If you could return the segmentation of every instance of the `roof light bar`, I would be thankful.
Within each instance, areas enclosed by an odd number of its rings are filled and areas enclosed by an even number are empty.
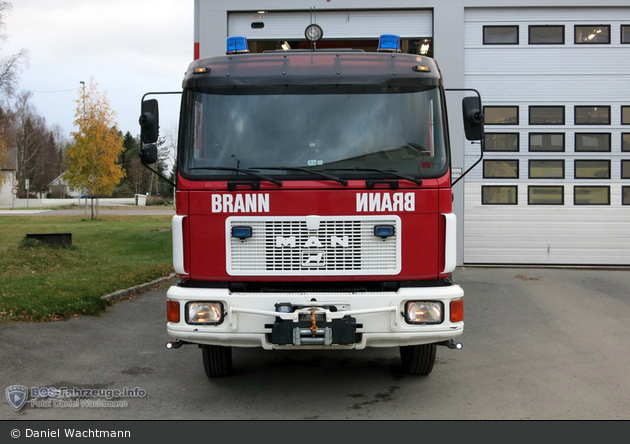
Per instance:
[[[400,36],[392,34],[384,34],[379,37],[379,44],[377,50],[381,52],[401,52]]]
[[[248,45],[246,37],[242,36],[231,36],[233,37],[228,37],[227,42],[227,49],[226,54],[230,54],[247,53],[249,52]]]

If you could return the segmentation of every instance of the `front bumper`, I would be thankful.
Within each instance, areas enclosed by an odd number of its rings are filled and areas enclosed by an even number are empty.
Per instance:
[[[402,288],[394,292],[327,293],[323,292],[267,293],[233,293],[225,289],[193,288],[174,286],[167,291],[167,300],[179,302],[180,322],[167,322],[167,331],[170,336],[182,341],[200,344],[241,347],[261,347],[265,349],[352,348],[409,346],[447,341],[463,334],[464,322],[450,322],[450,302],[463,298],[464,292],[458,285],[441,287],[424,287]],[[406,302],[411,300],[441,301],[444,305],[444,320],[441,324],[415,325],[406,323],[403,312]],[[186,303],[195,301],[220,301],[223,305],[225,318],[219,325],[191,325],[186,323],[185,309]],[[290,304],[296,308],[292,313],[282,313],[275,311],[276,304]]]

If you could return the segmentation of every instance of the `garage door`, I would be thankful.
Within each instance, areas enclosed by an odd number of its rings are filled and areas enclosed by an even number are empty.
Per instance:
[[[602,9],[506,8],[502,9],[468,9],[465,14],[465,86],[480,90],[483,96],[487,136],[483,162],[465,178],[464,263],[630,265],[630,89],[630,8]],[[472,165],[479,156],[480,146],[467,144],[466,165]]]
[[[239,12],[229,13],[228,20],[228,29],[229,35],[241,35],[253,40],[293,40],[304,39],[304,31],[307,26],[314,22],[323,27],[325,39],[372,39],[384,34],[399,34],[402,38],[423,37],[432,37],[432,10],[411,10],[357,10],[335,11],[318,11],[312,15],[309,11],[279,12]]]

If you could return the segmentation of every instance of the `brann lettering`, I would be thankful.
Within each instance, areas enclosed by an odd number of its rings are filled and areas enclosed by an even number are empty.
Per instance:
[[[270,211],[269,202],[269,194],[213,194],[211,203],[212,213],[247,213],[262,212],[267,213]]]
[[[411,192],[405,193],[399,192],[401,193],[356,193],[356,212],[406,212],[415,211],[415,194]]]

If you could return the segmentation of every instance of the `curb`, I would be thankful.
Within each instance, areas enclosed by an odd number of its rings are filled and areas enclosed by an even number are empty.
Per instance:
[[[132,287],[126,289],[120,290],[101,296],[101,299],[108,300],[112,302],[116,302],[147,291],[168,281],[176,276],[175,272],[171,274],[157,279],[144,284],[142,284]]]

